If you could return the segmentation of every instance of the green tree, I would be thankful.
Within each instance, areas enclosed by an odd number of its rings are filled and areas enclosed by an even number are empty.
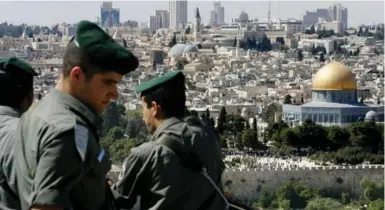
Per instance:
[[[377,199],[377,200],[370,202],[368,206],[367,210],[384,210],[384,199]]]
[[[120,113],[117,105],[116,102],[110,102],[105,111],[102,115],[103,121],[103,133],[104,135],[108,133],[110,129],[116,126],[119,126],[121,117],[121,113]]]
[[[286,94],[288,95],[285,95],[284,100],[284,104],[291,104],[292,102],[292,98],[290,94]]]
[[[192,27],[188,26],[185,31],[185,34],[190,34],[191,32],[191,28]]]
[[[222,107],[219,114],[218,118],[217,131],[219,134],[223,134],[225,127],[227,114],[226,109],[225,107]]]
[[[242,117],[238,115],[230,115],[228,116],[227,117],[227,126],[226,126],[228,131],[233,134],[240,133],[242,133],[244,131],[245,127],[245,119]]]
[[[136,142],[136,140],[134,139],[122,139],[115,141],[110,147],[110,156],[113,163],[117,164],[121,164],[124,160],[130,153],[131,148],[135,146]]]
[[[311,200],[307,203],[306,210],[321,210],[342,209],[343,207],[343,205],[338,201],[334,199],[330,198],[315,198]]]
[[[299,145],[303,147],[310,147],[316,149],[325,150],[329,146],[328,142],[326,129],[322,126],[316,124],[309,119],[306,119],[302,125],[295,128],[294,128],[299,138],[298,141],[299,141]]]
[[[276,193],[277,195],[277,200],[279,204],[279,207],[286,209],[297,208],[301,208],[301,209],[305,208],[308,201],[314,198],[319,197],[320,197],[320,193],[319,190],[315,189],[310,189],[305,187],[299,183],[297,182],[288,182],[283,185],[277,189]]]
[[[319,59],[320,62],[325,62],[324,54],[322,53],[321,52]]]
[[[379,147],[382,143],[383,142],[382,135],[378,130],[375,124],[366,122],[355,122],[357,123],[352,123],[349,127],[350,137],[350,141],[353,146],[357,146],[363,148],[365,151],[373,153],[377,153],[379,151]]]
[[[177,43],[176,36],[175,32],[172,39],[169,43],[169,47],[171,48]]]
[[[247,129],[242,135],[242,143],[244,147],[247,147],[256,150],[262,148],[262,146],[260,142],[258,140],[258,134],[255,130],[251,129]]]
[[[365,177],[361,180],[360,184],[364,189],[364,191],[362,193],[361,198],[365,200],[366,201],[374,201],[378,199],[384,199],[384,182],[382,181],[375,181],[371,180],[366,177]]]
[[[182,61],[178,61],[177,60],[176,65],[177,70],[184,70],[184,62]]]
[[[146,128],[145,124],[142,118],[142,113],[139,111],[129,111],[126,116],[128,121],[125,131],[126,138],[131,138],[136,139],[140,142],[145,139],[148,135],[148,132]]]
[[[297,55],[297,59],[298,61],[302,61],[304,56],[303,55],[302,50],[298,50]]]
[[[288,128],[284,128],[280,133],[279,138],[281,142],[281,144],[296,147],[300,146],[299,142],[299,138],[297,134],[294,130],[295,129]]]
[[[331,126],[327,128],[328,138],[330,142],[330,149],[335,150],[337,150],[345,147],[349,145],[349,141],[350,135],[349,131],[345,128],[338,126]]]

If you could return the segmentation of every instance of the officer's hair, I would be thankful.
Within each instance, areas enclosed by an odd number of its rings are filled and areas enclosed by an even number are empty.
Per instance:
[[[21,74],[18,74],[17,78],[0,79],[0,105],[2,106],[6,106],[14,108],[19,109],[22,103],[25,99],[25,98],[30,96],[31,90],[33,93],[33,76],[31,75],[24,75],[23,73],[19,73]]]
[[[83,53],[81,49],[77,47],[73,41],[72,41],[68,43],[65,54],[64,53],[63,64],[63,68],[62,73],[65,79],[66,78],[70,75],[70,74],[72,70],[75,66],[77,66],[81,67],[86,76],[87,79],[91,79],[94,74],[102,72],[99,68],[97,68],[90,63],[89,60],[88,56],[84,53]]]
[[[167,82],[161,86],[153,88],[149,90],[142,92],[140,96],[143,97],[144,102],[146,103],[148,108],[150,108],[153,101],[157,103],[160,107],[161,112],[162,116],[166,119],[172,117],[176,117],[182,119],[185,114],[185,106],[186,98],[184,82],[185,80],[183,75],[181,75],[172,80]]]

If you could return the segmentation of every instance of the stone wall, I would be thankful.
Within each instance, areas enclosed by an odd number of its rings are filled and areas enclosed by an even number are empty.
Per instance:
[[[260,194],[264,191],[273,191],[283,184],[290,181],[297,181],[309,187],[313,187],[321,189],[333,190],[344,192],[348,192],[355,196],[359,196],[362,190],[360,182],[364,176],[372,180],[384,180],[384,165],[369,165],[367,166],[330,166],[295,168],[254,169],[226,169],[223,175],[224,190],[235,198],[242,200],[245,204],[255,201]],[[110,176],[113,180],[117,180],[120,171],[111,171]]]
[[[384,180],[384,165],[372,165],[370,166],[329,166],[323,167],[289,168],[261,169],[227,169],[223,176],[224,190],[235,198],[239,199],[247,203],[255,201],[260,194],[264,191],[273,191],[283,184],[290,181],[297,181],[309,187],[344,192],[348,192],[355,196],[358,196],[362,190],[360,182],[364,176],[372,180]]]

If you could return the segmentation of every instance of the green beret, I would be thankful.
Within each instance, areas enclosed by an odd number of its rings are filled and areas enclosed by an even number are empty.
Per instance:
[[[0,58],[0,77],[6,78],[10,78],[13,76],[18,76],[21,72],[24,76],[25,75],[37,76],[38,74],[37,73],[30,64],[22,60],[15,57],[8,57],[6,58]],[[27,73],[25,74],[22,73]]]
[[[152,80],[145,82],[142,83],[136,87],[136,92],[139,93],[155,88],[161,86],[166,83],[174,79],[178,78],[178,76],[180,76],[184,77],[182,71],[171,71],[173,72],[166,73],[166,74]]]
[[[97,25],[91,22],[87,21],[82,21],[78,24],[76,34],[74,40],[75,44],[79,47],[88,58],[90,63],[106,71],[113,71],[119,73],[123,75],[135,70],[139,66],[139,62],[137,58],[128,50],[122,46],[118,43],[109,35],[101,28]]]

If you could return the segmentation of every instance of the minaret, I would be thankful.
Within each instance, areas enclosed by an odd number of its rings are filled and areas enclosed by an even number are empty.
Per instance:
[[[196,11],[195,21],[194,32],[195,42],[197,42],[200,37],[201,31],[201,19],[199,11],[199,8],[197,8]]]

